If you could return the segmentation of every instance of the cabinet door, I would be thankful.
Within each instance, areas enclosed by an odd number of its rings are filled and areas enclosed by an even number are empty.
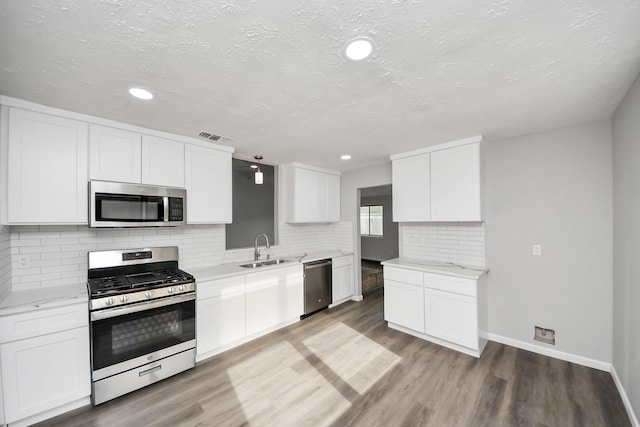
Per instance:
[[[89,168],[89,175],[91,180],[100,180],[136,183],[141,183],[141,134],[114,128],[96,125],[90,125]]]
[[[3,376],[3,384],[5,415],[5,422],[10,423],[51,409],[90,395],[89,333],[87,326],[53,334],[13,342],[1,345],[1,364]]]
[[[431,152],[431,221],[482,221],[481,215],[480,183],[480,143],[474,143],[438,151]]]
[[[194,145],[185,144],[185,187],[187,191],[187,223],[194,224],[232,223],[232,168],[231,153]]]
[[[424,293],[425,325],[425,332],[430,335],[454,343],[476,350],[478,350],[478,339],[477,306],[475,297],[425,288]]]
[[[167,186],[184,188],[185,178],[184,144],[180,142],[148,135],[142,135],[142,183],[146,184]]]
[[[62,224],[87,224],[88,179],[88,129],[87,124],[79,121],[19,109],[10,108],[9,115],[8,160],[8,224],[34,223],[41,224],[53,223]]]
[[[295,167],[295,177],[293,201],[294,205],[293,212],[293,222],[305,223],[306,222],[312,223],[318,221],[321,215],[326,215],[326,208],[319,205],[321,197],[326,197],[326,184],[322,189],[319,180],[319,176],[317,172],[311,170]],[[322,191],[322,194],[318,193]]]
[[[332,299],[334,303],[354,295],[355,291],[353,272],[353,264],[332,269]]]
[[[211,351],[239,340],[245,338],[245,296],[243,287],[242,293],[236,292],[224,293],[217,297],[209,298],[197,301],[197,352],[199,355]]]
[[[393,222],[406,222],[427,221],[431,219],[430,178],[430,156],[429,153],[393,160],[392,165],[392,188],[393,218]]]
[[[327,183],[327,209],[326,222],[340,222],[340,176],[329,174],[325,174]]]
[[[295,319],[303,314],[303,288],[302,265],[297,268],[274,269],[261,273],[254,273],[246,276],[246,331],[248,336],[273,327],[286,321]]]
[[[384,317],[386,321],[400,325],[416,331],[424,333],[424,327],[425,323],[424,318],[424,291],[422,285],[413,285],[384,279]]]

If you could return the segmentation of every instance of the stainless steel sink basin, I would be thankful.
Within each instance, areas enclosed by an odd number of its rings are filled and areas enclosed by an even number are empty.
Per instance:
[[[243,268],[250,268],[252,269],[267,265],[274,265],[281,264],[286,262],[290,262],[288,260],[280,259],[275,259],[273,260],[269,260],[265,261],[255,262],[244,264],[240,264],[239,266]]]

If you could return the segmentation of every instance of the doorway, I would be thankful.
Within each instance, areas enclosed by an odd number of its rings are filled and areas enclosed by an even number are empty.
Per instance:
[[[393,222],[392,201],[392,184],[360,189],[359,212],[360,254],[361,258],[362,290],[363,296],[382,287],[384,283],[383,270],[381,262],[398,257],[399,249],[398,224]]]

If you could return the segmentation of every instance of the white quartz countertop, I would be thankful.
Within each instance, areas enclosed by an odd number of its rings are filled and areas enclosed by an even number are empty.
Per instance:
[[[337,250],[321,250],[319,251],[312,251],[293,254],[286,256],[276,257],[271,259],[283,259],[289,262],[254,268],[244,268],[239,266],[243,264],[253,263],[252,259],[241,262],[237,262],[202,268],[192,268],[187,271],[194,276],[197,282],[200,281],[212,280],[252,273],[265,271],[277,268],[282,268],[290,266],[329,258],[333,258],[352,254],[352,252]],[[262,259],[257,262],[267,261]]]
[[[79,303],[86,303],[88,300],[88,295],[86,283],[79,284],[41,288],[28,289],[8,292],[0,302],[0,316],[10,315],[39,309],[43,309]]]
[[[485,267],[469,266],[451,263],[436,261],[405,258],[396,258],[382,262],[382,265],[393,267],[400,267],[414,270],[471,279],[478,279],[489,270]]]

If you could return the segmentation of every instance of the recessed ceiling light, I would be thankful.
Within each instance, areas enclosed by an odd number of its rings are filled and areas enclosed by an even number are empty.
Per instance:
[[[351,159],[351,155],[347,154],[343,155],[341,157],[342,160],[349,160]]]
[[[373,50],[373,42],[371,39],[364,37],[359,37],[349,41],[345,48],[345,54],[348,59],[355,61],[360,61],[365,59],[370,56]]]
[[[140,99],[146,100],[150,100],[153,98],[153,94],[148,91],[144,89],[138,88],[131,88],[130,90],[129,88],[129,93],[133,96]]]

